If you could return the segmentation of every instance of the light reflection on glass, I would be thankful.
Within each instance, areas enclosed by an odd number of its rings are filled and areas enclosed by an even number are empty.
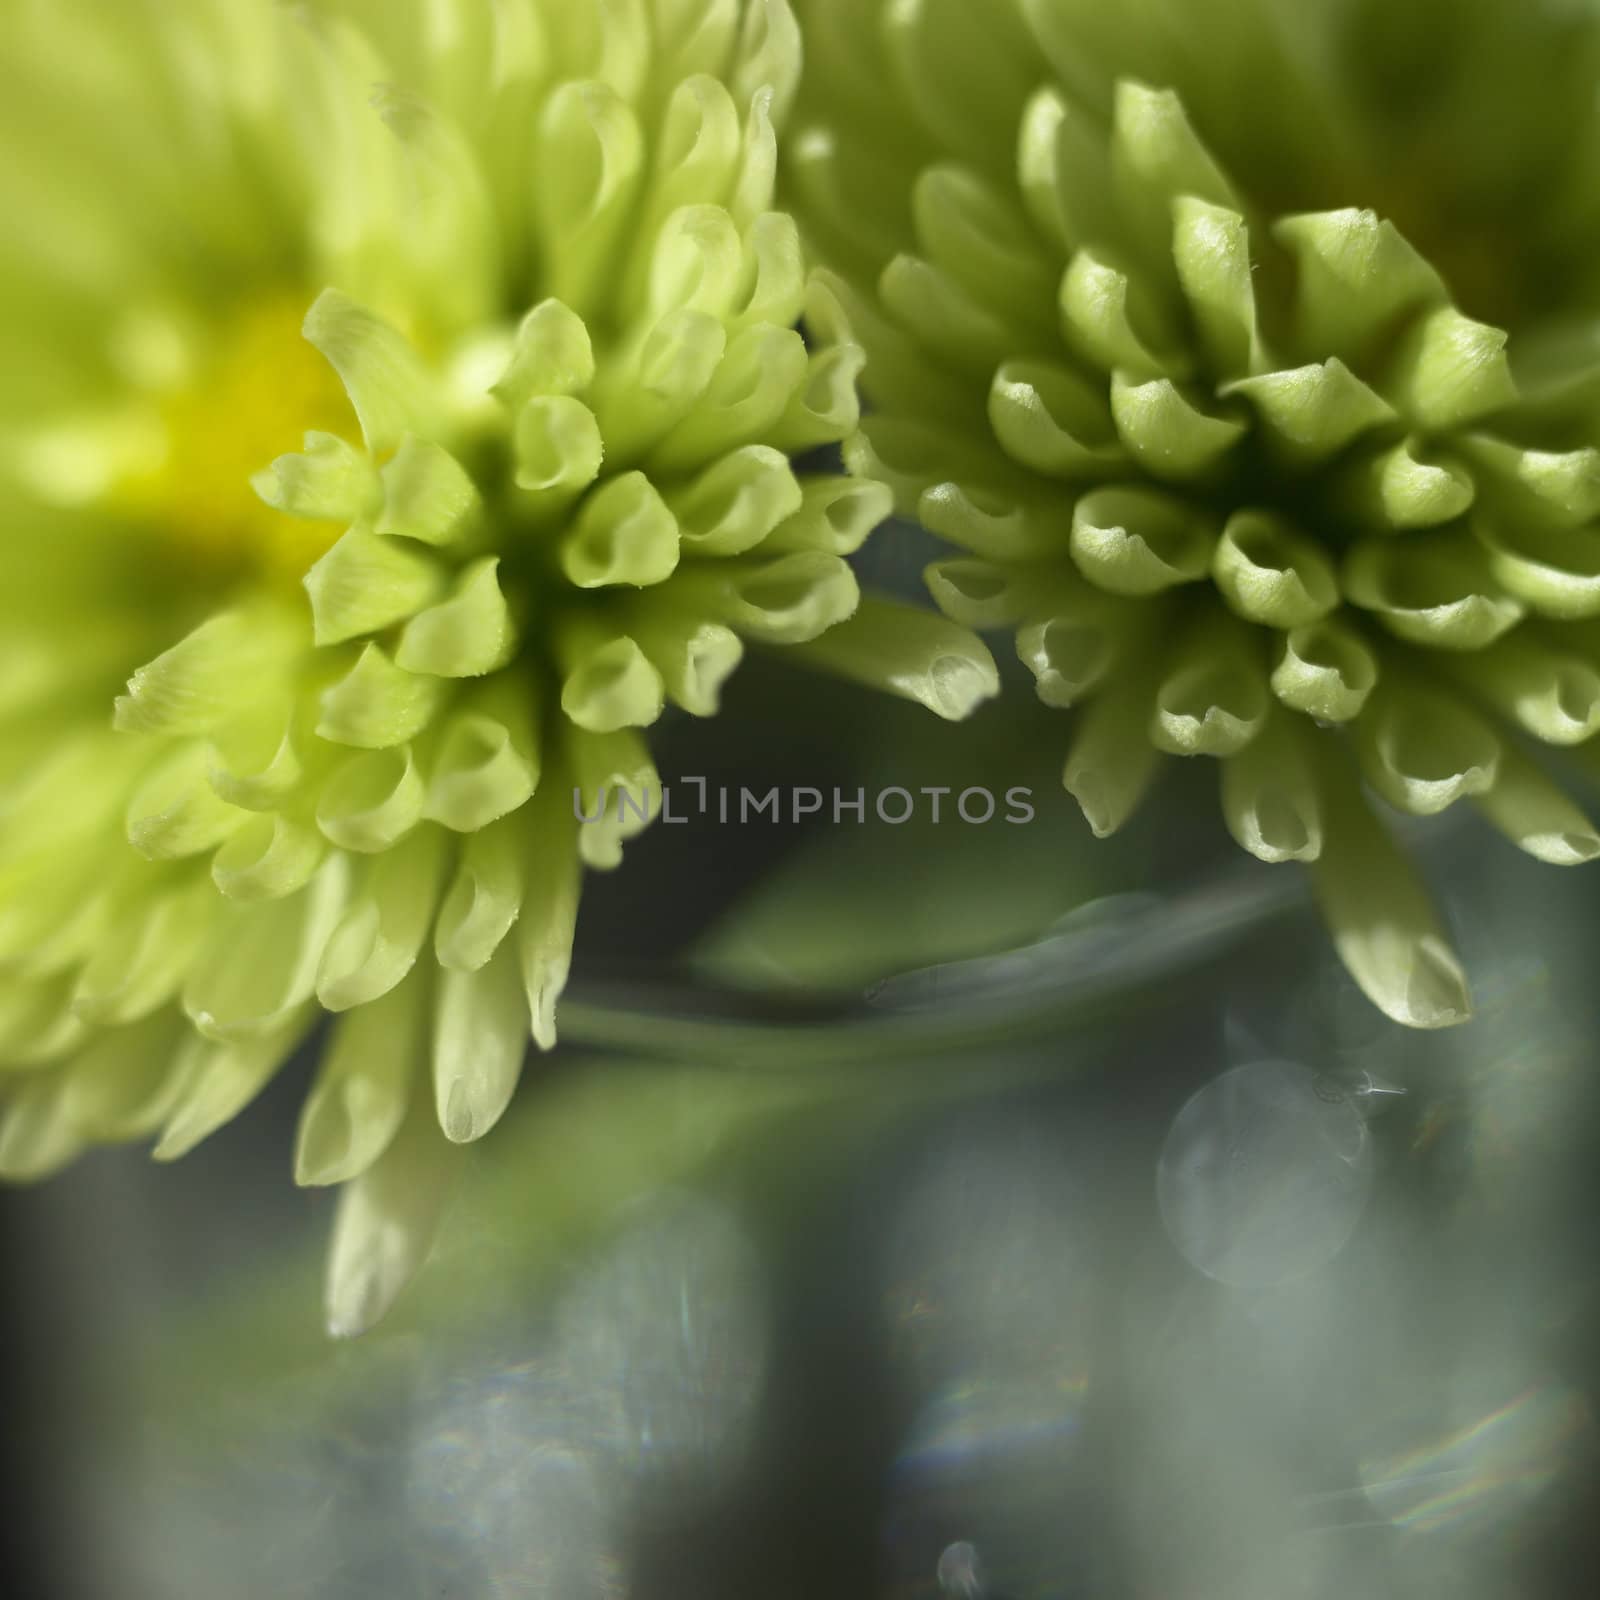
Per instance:
[[[1025,1125],[1002,1124],[937,1151],[903,1198],[891,1237],[887,1305],[895,1351],[912,1380],[926,1384],[993,1374],[1006,1382],[1035,1381],[1046,1391],[1081,1394],[1085,1379],[1083,1334],[1095,1284],[1090,1238],[1066,1152]]]
[[[1090,1542],[1072,1506],[1087,1495],[1081,1421],[1089,1388],[1087,1353],[1096,1279],[1092,1237],[1067,1151],[1029,1127],[1002,1123],[938,1148],[907,1192],[890,1237],[886,1306],[897,1379],[916,1409],[895,1461],[884,1533],[895,1597],[1030,1600],[1059,1592]]]
[[[981,1561],[977,1550],[969,1541],[959,1541],[948,1546],[941,1554],[936,1571],[936,1578],[942,1592],[959,1600],[984,1600],[986,1592],[983,1577]]]
[[[1568,1386],[1551,1382],[1531,1387],[1466,1426],[1405,1452],[1368,1459],[1361,1466],[1362,1485],[1374,1511],[1397,1527],[1419,1534],[1469,1532],[1475,1535],[1509,1529],[1533,1512],[1539,1499],[1568,1472],[1582,1448],[1593,1444],[1593,1418],[1583,1397]]]
[[[410,1454],[407,1496],[418,1567],[447,1592],[485,1592],[518,1600],[614,1600],[623,1593],[619,1562],[617,1520],[605,1480],[571,1432],[570,1399],[549,1370],[529,1365],[466,1381],[420,1421]]]
[[[725,1212],[703,1199],[664,1193],[591,1258],[529,1331],[508,1324],[489,1348],[469,1350],[418,1404],[407,1486],[417,1567],[452,1593],[486,1593],[526,1600],[614,1600],[630,1590],[623,1546],[642,1502],[699,1503],[739,1468],[760,1400],[768,1355],[767,1307],[752,1246]]]
[[[1290,1062],[1256,1062],[1232,1068],[1196,1093],[1174,1119],[1158,1165],[1157,1190],[1163,1220],[1174,1246],[1199,1272],[1231,1286],[1258,1287],[1284,1282],[1322,1268],[1344,1248],[1364,1210],[1372,1182],[1372,1154],[1364,1120],[1349,1094],[1335,1081]]]
[[[648,1213],[582,1272],[560,1302],[556,1316],[559,1359],[569,1385],[582,1400],[593,1444],[635,1489],[669,1496],[704,1495],[739,1470],[758,1411],[766,1376],[770,1338],[768,1305],[758,1259],[745,1233],[725,1211],[698,1197],[653,1196]]]

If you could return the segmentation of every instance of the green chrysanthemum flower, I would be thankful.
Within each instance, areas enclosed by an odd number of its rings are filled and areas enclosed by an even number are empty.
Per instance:
[[[1360,780],[1400,811],[1426,816],[1468,797],[1517,845],[1546,862],[1579,863],[1600,855],[1600,836],[1531,749],[1570,746],[1591,771],[1600,705],[1600,424],[1592,339],[1555,338],[1551,315],[1583,309],[1589,260],[1567,257],[1565,304],[1530,303],[1516,270],[1496,279],[1480,256],[1482,214],[1463,213],[1468,238],[1445,227],[1466,175],[1424,231],[1454,239],[1482,297],[1518,312],[1515,338],[1461,309],[1445,277],[1349,189],[1369,169],[1360,139],[1325,140],[1371,75],[1341,68],[1335,26],[1351,9],[1242,3],[1091,10],[1058,0],[986,7],[922,0],[852,10],[818,0],[803,9],[819,43],[813,120],[793,140],[795,189],[825,251],[843,271],[818,330],[863,345],[872,415],[848,450],[855,468],[968,555],[934,563],[927,580],[947,615],[978,627],[1011,627],[1046,704],[1082,707],[1064,778],[1099,835],[1125,823],[1166,754],[1218,758],[1223,812],[1237,842],[1264,861],[1309,861],[1342,958],[1373,1001],[1401,1022],[1437,1027],[1468,1015],[1467,985],[1419,883],[1364,801]],[[1250,181],[1238,184],[1193,129],[1177,94],[1107,71],[1133,62],[1193,85]],[[1536,233],[1540,250],[1591,237],[1594,195]],[[1565,176],[1592,172],[1599,144],[1592,91]],[[1310,204],[1295,205],[1295,152],[1303,152]],[[1525,163],[1498,161],[1507,183],[1530,183]],[[1506,193],[1508,219],[1533,210]]]
[[[345,1183],[330,1270],[330,1321],[348,1332],[377,1316],[424,1250],[449,1144],[482,1136],[508,1105],[531,1037],[548,1048],[569,962],[582,866],[615,866],[658,786],[643,732],[669,704],[706,716],[746,645],[827,641],[820,662],[961,715],[996,684],[983,647],[944,620],[861,599],[846,557],[890,508],[882,487],[793,469],[789,459],[854,432],[859,353],[844,343],[811,355],[796,330],[808,283],[794,223],[771,209],[778,115],[798,74],[798,37],[785,0],[529,0],[331,7],[301,19],[247,0],[38,12],[6,76],[29,132],[52,151],[36,224],[6,250],[7,328],[36,339],[5,393],[0,449],[34,523],[0,558],[6,673],[0,732],[0,1172],[38,1177],[93,1142],[155,1134],[160,1158],[190,1150],[258,1092],[322,1010],[341,1014],[300,1126],[296,1173],[307,1184]],[[74,97],[92,79],[122,116],[87,122]],[[108,685],[133,673],[111,723]]]

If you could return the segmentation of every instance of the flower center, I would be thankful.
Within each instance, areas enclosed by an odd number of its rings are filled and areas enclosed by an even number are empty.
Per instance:
[[[277,290],[245,302],[217,329],[191,374],[164,395],[160,403],[161,454],[121,484],[118,498],[149,527],[159,544],[179,558],[216,572],[256,569],[294,582],[344,531],[340,524],[297,521],[276,516],[252,490],[250,478],[264,463],[300,447],[307,430],[348,432],[355,419],[335,372],[299,334],[307,301],[292,292]]]

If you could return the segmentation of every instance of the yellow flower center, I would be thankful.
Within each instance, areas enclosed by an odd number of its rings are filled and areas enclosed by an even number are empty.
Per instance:
[[[123,484],[122,500],[172,553],[214,570],[249,567],[294,581],[342,532],[340,525],[297,521],[268,509],[251,489],[251,477],[279,455],[299,450],[308,429],[349,434],[356,422],[340,382],[323,357],[302,338],[300,330],[308,300],[284,290],[248,301],[216,329],[209,349],[189,381],[165,394],[159,406],[164,449],[159,459]]]

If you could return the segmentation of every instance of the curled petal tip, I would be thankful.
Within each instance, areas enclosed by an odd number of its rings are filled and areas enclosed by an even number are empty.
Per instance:
[[[1397,1019],[1418,1028],[1439,1028],[1459,1025],[1470,1020],[1474,1010],[1465,972],[1449,947],[1439,940],[1425,939],[1417,947],[1413,969],[1405,988],[1404,1015]]]

